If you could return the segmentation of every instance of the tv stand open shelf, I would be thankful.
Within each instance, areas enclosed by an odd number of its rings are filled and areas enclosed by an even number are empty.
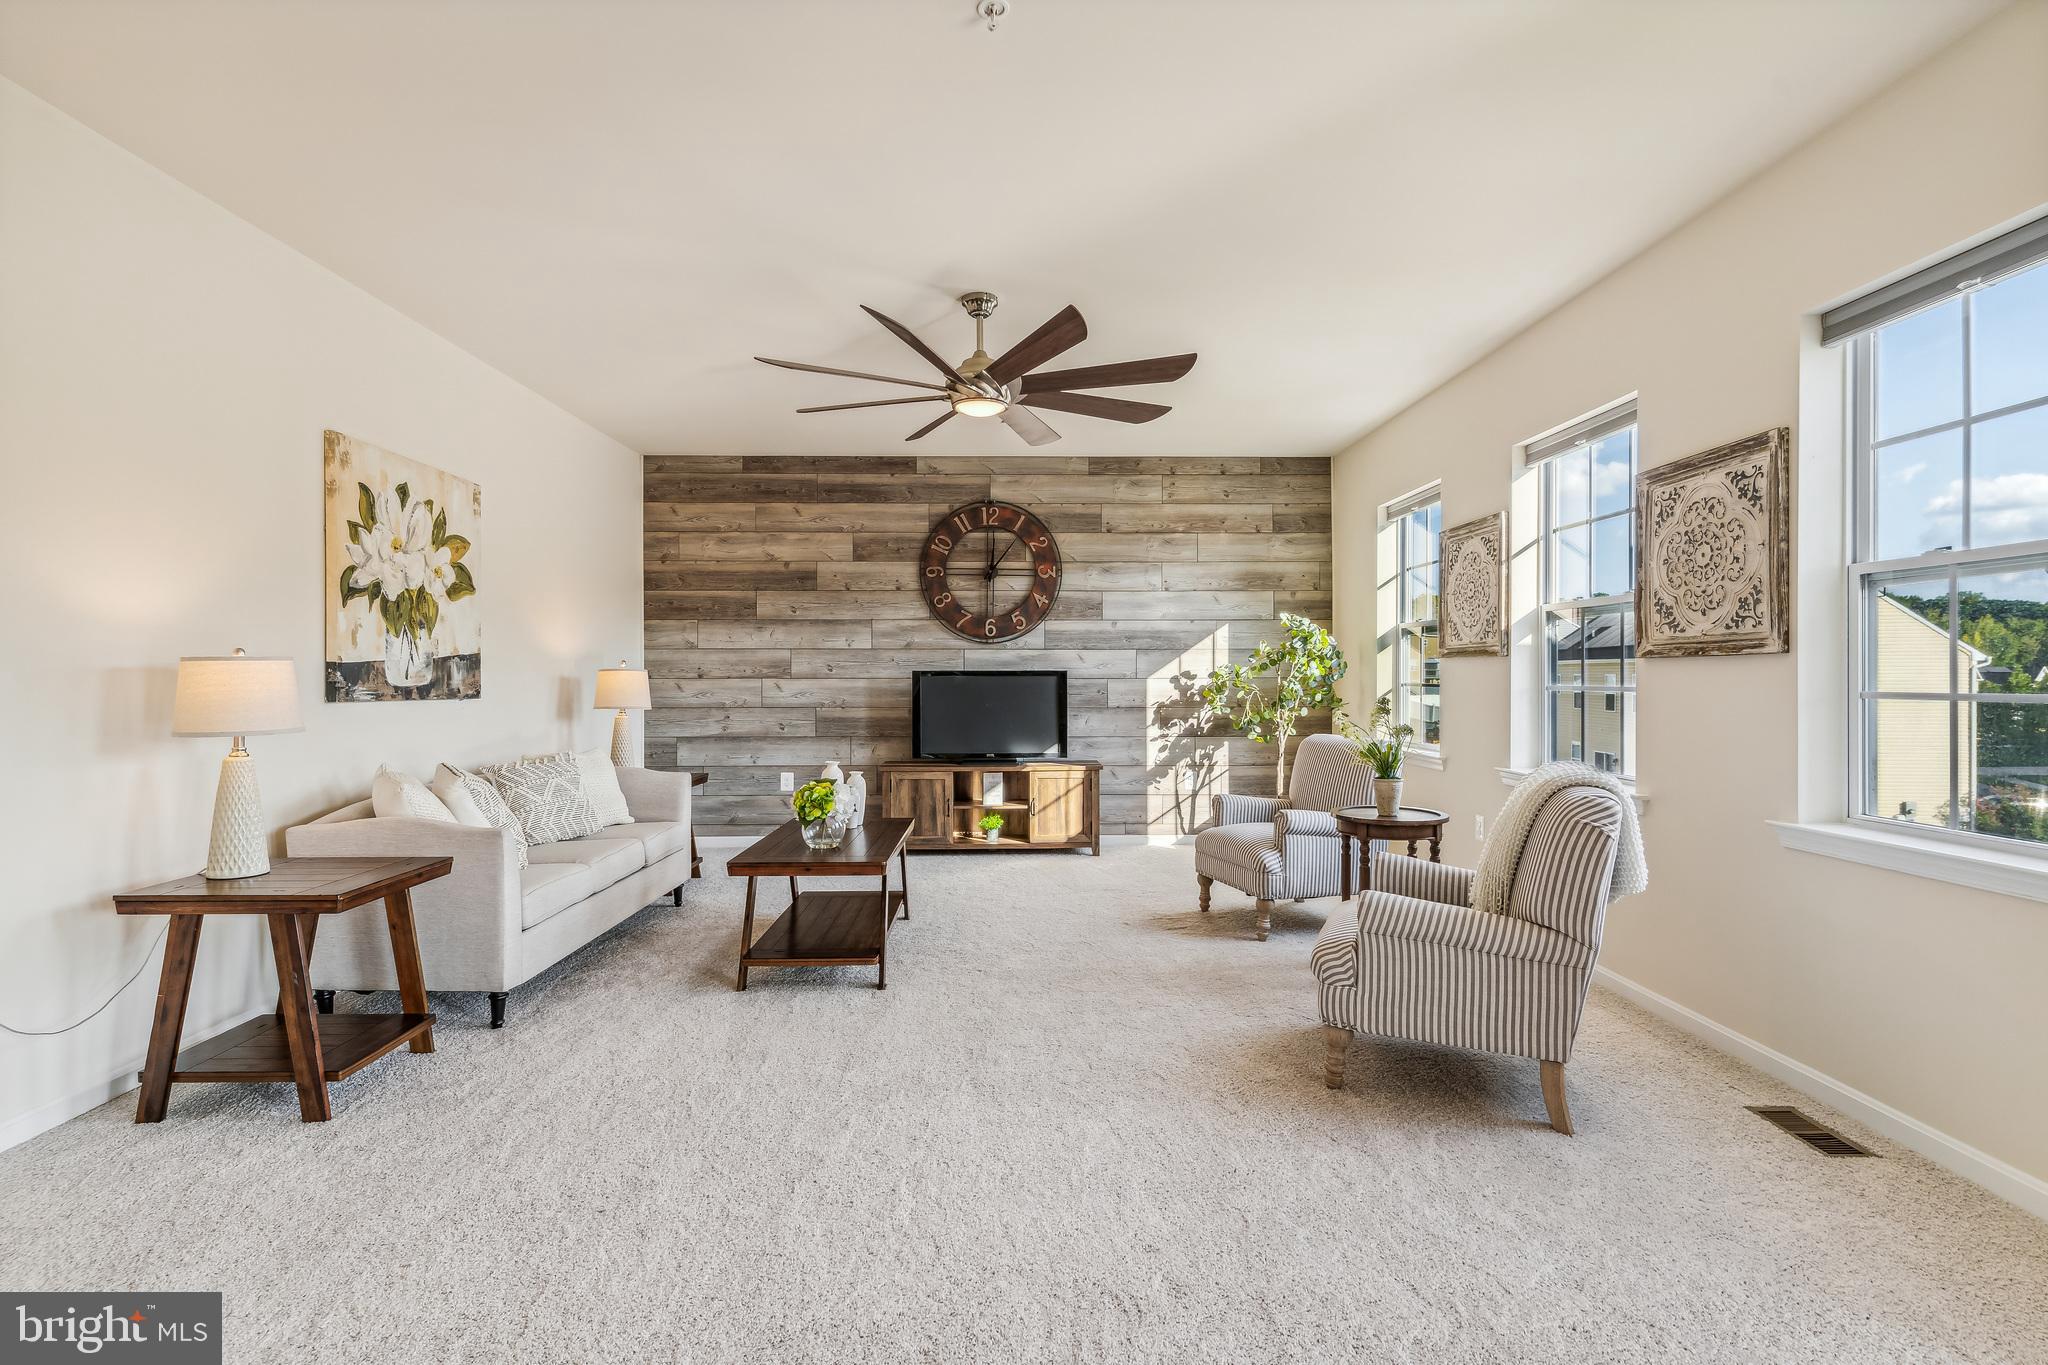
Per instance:
[[[942,762],[913,759],[881,765],[881,792],[884,815],[913,821],[908,847],[914,851],[1004,852],[1085,848],[1100,854],[1100,763],[1088,760]],[[995,813],[1004,820],[995,843],[988,842],[977,824],[984,813]]]

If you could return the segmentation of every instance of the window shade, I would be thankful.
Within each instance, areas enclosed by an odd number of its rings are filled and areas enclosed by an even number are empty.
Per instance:
[[[1383,524],[1395,522],[1418,508],[1440,501],[1441,497],[1440,483],[1434,483],[1386,504],[1382,509],[1380,518]]]
[[[1631,401],[1595,414],[1559,431],[1530,443],[1524,450],[1524,463],[1534,465],[1574,447],[1590,443],[1637,423],[1637,405]]]
[[[1826,311],[1821,317],[1822,345],[1832,346],[1955,296],[1959,290],[1976,287],[2048,259],[2048,217],[2010,231],[1949,259]]]

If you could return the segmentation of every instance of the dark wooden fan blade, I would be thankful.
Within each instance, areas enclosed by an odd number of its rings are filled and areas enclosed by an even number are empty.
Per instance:
[[[983,374],[1000,384],[1005,384],[1059,355],[1086,338],[1086,324],[1078,310],[1070,304],[992,362]]]
[[[915,441],[925,436],[950,419],[955,415],[954,411],[950,409],[931,422],[917,430],[907,437],[905,441]]]
[[[861,305],[863,310],[902,340],[937,369],[940,373],[956,383],[965,384],[964,378],[947,362],[927,346],[906,327],[866,305]]]
[[[1185,354],[1057,371],[1028,374],[1022,379],[1022,390],[1027,393],[1060,390],[1087,389],[1170,382],[1187,374],[1197,359],[1196,353]]]
[[[797,409],[797,413],[811,413],[894,405],[949,401],[944,394],[937,394],[894,399],[807,407]]]
[[[1023,404],[1130,423],[1141,423],[1153,420],[1171,411],[1169,406],[1084,394],[1050,392],[1026,394],[1021,400]]]
[[[1037,415],[1022,407],[1011,405],[1001,415],[1001,421],[1030,445],[1039,446],[1057,442],[1061,436]]]
[[[943,385],[802,363],[756,356],[756,360],[770,365],[793,370],[845,377],[851,377],[935,390],[944,393]]]

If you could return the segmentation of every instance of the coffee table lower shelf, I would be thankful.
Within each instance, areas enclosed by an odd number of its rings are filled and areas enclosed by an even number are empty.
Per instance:
[[[179,1052],[171,1078],[174,1082],[291,1082],[295,1080],[286,1032],[276,1017],[265,1015]],[[343,1014],[316,1016],[324,1081],[339,1082],[418,1036],[427,1035],[436,1018],[435,1014],[388,1013],[382,1014]]]
[[[903,890],[890,890],[887,916],[881,912],[880,891],[809,891],[799,893],[789,907],[742,954],[741,967],[864,965],[880,965],[888,928],[902,908],[905,898]]]

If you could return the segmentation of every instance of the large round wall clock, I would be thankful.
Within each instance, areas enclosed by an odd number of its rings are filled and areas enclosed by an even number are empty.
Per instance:
[[[984,644],[1013,639],[1035,629],[1048,616],[1058,596],[1062,569],[1057,542],[1042,521],[1021,507],[1002,502],[982,501],[958,507],[936,523],[919,554],[919,587],[934,617],[957,636]]]

